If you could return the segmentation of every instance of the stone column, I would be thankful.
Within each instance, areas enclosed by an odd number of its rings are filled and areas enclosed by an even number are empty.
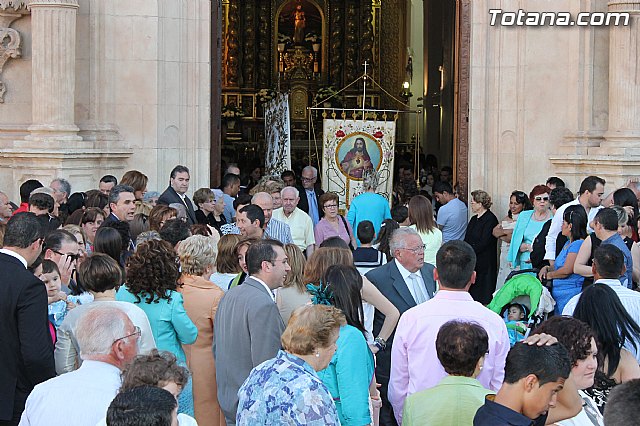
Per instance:
[[[31,10],[32,30],[32,124],[29,128],[30,134],[26,139],[45,141],[81,141],[74,120],[75,86],[76,21],[78,6],[77,0],[31,0],[29,6]]]
[[[605,134],[605,140],[601,146],[610,155],[640,155],[640,84],[637,79],[640,74],[640,0],[627,0],[625,1],[610,1],[608,5],[608,12],[622,12],[630,14],[628,25],[610,25],[609,76],[609,121],[608,130]]]

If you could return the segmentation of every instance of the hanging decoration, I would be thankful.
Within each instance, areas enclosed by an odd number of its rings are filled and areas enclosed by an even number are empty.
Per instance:
[[[379,182],[376,192],[390,199],[393,187],[393,171],[396,125],[395,121],[383,121],[361,120],[333,118],[323,120],[323,159],[322,164],[323,190],[337,193],[339,197],[340,209],[347,210],[353,198],[363,192],[362,180],[365,175],[374,171],[378,174]]]
[[[290,127],[289,98],[288,94],[279,93],[271,101],[265,104],[265,136],[267,149],[265,161],[266,174],[271,175],[280,175],[283,171],[291,169],[290,146]]]

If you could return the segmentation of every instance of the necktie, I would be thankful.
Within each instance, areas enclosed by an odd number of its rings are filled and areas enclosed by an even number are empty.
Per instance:
[[[307,195],[309,203],[309,213],[312,219],[314,226],[319,222],[319,216],[316,195],[315,197],[315,192],[311,191],[313,192],[307,192]]]
[[[408,278],[409,278],[413,290],[414,298],[416,302],[416,304],[420,304],[426,301],[426,298],[420,284],[418,277],[415,273],[411,273]]]

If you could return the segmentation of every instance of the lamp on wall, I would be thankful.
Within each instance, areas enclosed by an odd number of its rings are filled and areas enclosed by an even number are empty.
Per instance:
[[[279,73],[283,73],[284,71],[284,62],[283,55],[285,48],[285,43],[278,43],[277,45],[277,49],[279,53]]]
[[[403,85],[403,89],[401,93],[400,94],[401,98],[403,99],[405,103],[408,103],[410,97],[414,96],[413,95],[410,90],[410,85],[409,81],[404,81]]]

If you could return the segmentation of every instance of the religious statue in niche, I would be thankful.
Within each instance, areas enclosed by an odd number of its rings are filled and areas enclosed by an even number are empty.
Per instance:
[[[286,45],[286,50],[293,50],[294,47],[299,46],[306,52],[316,51],[312,47],[315,43],[318,47],[321,42],[322,26],[322,15],[317,5],[313,2],[309,0],[290,0],[283,5],[278,14],[278,41]]]
[[[302,5],[297,5],[294,14],[294,29],[293,42],[299,45],[304,43],[304,31],[306,23],[305,13],[302,8]]]

